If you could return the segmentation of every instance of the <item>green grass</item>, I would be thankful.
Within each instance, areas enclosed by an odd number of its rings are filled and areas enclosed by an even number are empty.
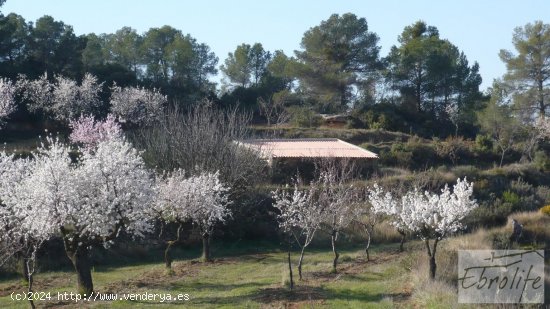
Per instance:
[[[217,251],[225,254],[211,263],[201,263],[196,259],[179,260],[173,264],[173,275],[167,274],[160,256],[157,263],[141,264],[127,266],[95,267],[93,274],[95,291],[102,293],[149,293],[190,294],[190,301],[163,303],[161,307],[174,308],[237,308],[284,307],[289,305],[299,308],[392,308],[397,306],[392,299],[399,300],[407,296],[403,292],[407,274],[401,262],[405,255],[395,254],[395,247],[373,248],[371,256],[374,261],[366,262],[360,248],[343,250],[340,256],[349,256],[348,261],[340,264],[338,273],[334,274],[330,272],[332,255],[328,249],[307,252],[304,261],[304,281],[298,281],[296,268],[294,270],[296,287],[292,292],[281,284],[287,276],[286,253],[273,251],[240,255],[233,249]],[[75,292],[75,276],[71,271],[39,273],[35,279],[35,291],[51,292],[53,297],[57,299],[57,292]],[[63,306],[65,308],[149,308],[161,306],[159,302],[147,301],[126,301],[81,303],[61,302],[56,301],[37,302],[39,308]],[[20,279],[12,278],[0,280],[0,308],[28,308],[27,302],[16,302],[11,300],[8,294],[14,291],[21,292],[25,289]],[[293,259],[297,262],[298,255],[294,252]]]

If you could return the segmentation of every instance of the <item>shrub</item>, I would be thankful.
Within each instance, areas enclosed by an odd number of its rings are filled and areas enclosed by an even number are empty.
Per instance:
[[[390,165],[395,165],[404,167],[408,167],[411,165],[413,156],[412,152],[407,149],[403,143],[396,143],[392,145],[391,149],[390,154],[394,162]]]
[[[305,107],[295,107],[297,106],[289,108],[289,112],[291,116],[291,123],[296,126],[301,127],[317,127],[321,125],[322,121],[322,117],[309,108]]]
[[[515,193],[510,191],[505,191],[502,196],[503,200],[504,203],[508,203],[512,205],[512,208],[514,208],[518,205],[520,201],[520,197]]]
[[[511,195],[507,197],[512,199],[508,201],[514,205],[514,210],[529,211],[536,210],[544,204],[547,196],[539,196],[538,191],[534,186],[520,178],[516,180],[511,182],[509,188],[509,193],[514,193],[515,196]],[[544,193],[544,190],[541,190],[541,193]],[[517,200],[515,199],[517,196]]]
[[[348,255],[343,255],[341,258],[341,262],[345,263],[348,262],[352,262],[354,260],[353,257],[352,257]]]
[[[550,203],[550,187],[546,186],[538,186],[536,189],[536,193],[535,193],[537,197],[543,204]]]
[[[533,163],[534,163],[536,167],[542,171],[546,171],[550,170],[550,157],[543,151],[536,151],[533,159]]]
[[[457,178],[461,178],[466,177],[470,180],[473,180],[479,176],[480,171],[477,167],[470,165],[466,165],[462,166],[458,166],[452,169],[452,172],[455,174]]]
[[[483,135],[477,134],[475,140],[475,150],[481,153],[488,153],[492,152],[493,146],[493,140],[487,135]]]
[[[545,206],[541,208],[540,207],[540,212],[546,215],[550,216],[550,204]]]
[[[361,114],[360,116],[362,121],[366,126],[367,128],[372,129],[389,129],[390,127],[390,122],[387,116],[383,113],[376,113],[372,110],[368,110],[367,112]]]
[[[439,141],[435,143],[436,147],[435,146],[437,155],[443,159],[449,159],[453,165],[457,163],[467,152],[468,148],[465,140],[461,137],[453,137],[451,136],[443,141]]]

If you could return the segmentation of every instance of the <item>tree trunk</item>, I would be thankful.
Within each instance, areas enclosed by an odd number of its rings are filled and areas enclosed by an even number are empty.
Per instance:
[[[347,106],[346,90],[346,86],[345,85],[341,87],[340,92],[340,104],[339,108],[342,108]]]
[[[435,256],[431,256],[429,259],[430,267],[430,279],[434,280],[435,279],[436,269],[437,265],[436,264]]]
[[[416,87],[416,91],[415,96],[416,94],[417,111],[420,112],[422,111],[421,101],[422,99],[421,91],[422,81],[422,73],[421,64],[417,64],[417,76]]]
[[[165,257],[165,266],[167,269],[171,269],[171,265],[173,260],[170,253],[171,248],[174,244],[176,242],[172,241],[168,241],[167,244],[167,246],[164,253]]]
[[[183,223],[180,223],[177,230],[177,235],[176,239],[171,241],[167,241],[167,246],[165,250],[165,265],[167,269],[171,269],[171,265],[173,261],[173,259],[170,253],[171,252],[171,248],[172,246],[180,243],[181,239],[181,231],[183,227]]]
[[[502,167],[503,161],[505,154],[506,150],[503,150],[501,154],[501,157],[499,167]]]
[[[29,271],[28,266],[26,262],[27,259],[23,257],[22,260],[22,268],[23,278],[26,283],[30,282],[29,281]]]
[[[34,259],[25,259],[24,262],[24,271],[26,278],[26,279],[28,286],[28,294],[31,296],[27,298],[32,309],[35,309],[36,307],[34,303],[32,295],[33,289],[33,279],[34,267],[33,265],[33,270],[29,269],[31,268],[30,263],[34,263]]]
[[[91,272],[91,264],[89,258],[89,252],[88,248],[84,245],[78,246],[80,245],[69,246],[66,241],[65,244],[66,254],[70,259],[77,274],[77,285],[78,293],[86,297],[92,294],[93,290],[93,284]]]
[[[400,252],[404,252],[404,244],[406,236],[406,233],[402,230],[398,229],[398,232],[401,236],[399,251]]]
[[[430,248],[429,239],[426,239],[425,242],[427,250],[429,261],[429,277],[431,280],[435,280],[436,270],[437,267],[435,258],[437,249],[438,240],[436,237],[433,244],[433,248]]]
[[[545,117],[546,110],[544,102],[544,97],[543,80],[541,77],[538,81],[539,102],[539,109],[540,117]]]
[[[331,236],[332,249],[334,254],[333,264],[333,268],[332,271],[336,273],[337,271],[337,266],[339,255],[339,254],[336,249],[337,232],[333,232]]]
[[[300,282],[303,278],[302,277],[302,264],[304,255],[305,247],[306,246],[302,247],[300,256],[298,266],[299,278]]]
[[[289,286],[290,284],[290,290],[292,290],[294,286],[293,277],[292,267],[291,260],[291,243],[289,239],[288,248],[288,258],[287,258],[289,270],[290,281]]]
[[[370,261],[369,248],[370,248],[371,240],[371,234],[368,229],[369,228],[366,228],[367,234],[367,242],[365,251],[366,255],[367,261]]]
[[[210,248],[209,239],[210,235],[208,233],[204,233],[202,236],[203,250],[202,255],[202,259],[204,262],[208,262],[211,261],[210,252]]]

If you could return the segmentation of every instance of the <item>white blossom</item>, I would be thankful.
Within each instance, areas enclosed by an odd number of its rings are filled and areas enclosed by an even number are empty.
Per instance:
[[[338,173],[337,169],[330,169],[321,172],[317,181],[313,182],[312,186],[318,190],[317,196],[318,202],[326,208],[324,221],[329,228],[331,233],[335,233],[336,238],[338,233],[356,219],[361,210],[358,206],[358,192],[351,184],[347,184],[346,181],[349,180]]]
[[[11,176],[22,178],[17,181],[10,180],[12,189],[2,190],[0,198],[4,204],[21,218],[19,222],[24,231],[34,237],[47,239],[60,234],[67,241],[77,241],[83,245],[104,244],[116,237],[123,229],[132,235],[141,236],[152,229],[150,208],[154,199],[153,182],[138,152],[128,143],[121,139],[102,141],[93,151],[83,150],[83,155],[74,163],[69,154],[69,148],[55,139],[48,138],[48,146],[44,145],[37,150],[25,169],[23,176]]]
[[[22,90],[23,98],[29,102],[29,111],[33,111],[41,110],[52,115],[55,119],[66,122],[77,117],[82,114],[92,114],[100,104],[100,93],[102,89],[103,83],[99,83],[96,77],[86,72],[80,85],[74,80],[58,75],[54,76],[53,82],[50,82],[46,74],[35,80],[29,80],[24,77],[20,77],[18,81],[18,87]]]
[[[28,174],[30,161],[26,159],[15,160],[13,155],[8,155],[2,152],[0,155],[0,245],[0,266],[14,255],[29,249],[33,251],[42,240],[27,232],[21,223],[25,218],[23,214],[9,204],[4,203],[7,198],[13,194],[15,189],[13,185],[20,181]]]
[[[141,236],[152,229],[151,219],[152,215],[151,208],[155,200],[153,179],[144,164],[139,152],[123,139],[111,139],[100,142],[94,150],[85,150],[76,170],[76,177],[74,185],[77,191],[77,198],[80,202],[74,210],[76,212],[74,226],[79,227],[80,235],[87,234],[91,237],[112,238],[119,230],[123,229],[135,236]]]
[[[122,88],[116,85],[111,88],[111,96],[110,100],[111,108],[111,112],[123,123],[130,123],[136,125],[148,124],[158,119],[167,101],[167,97],[163,95],[157,89],[149,90],[144,88],[134,87],[130,87]]]
[[[7,118],[9,115],[15,111],[15,102],[16,86],[8,79],[0,78],[0,127],[2,124],[3,120]]]
[[[472,197],[473,191],[473,183],[468,183],[465,177],[463,180],[458,179],[451,192],[448,186],[444,187],[440,194],[434,194],[427,192],[421,192],[416,189],[408,192],[400,199],[396,199],[390,192],[385,192],[375,184],[373,189],[369,189],[368,199],[376,212],[391,216],[393,226],[411,231],[423,239],[442,239],[455,232],[463,228],[462,220],[475,208],[478,206],[476,202]]]
[[[158,200],[156,204],[156,209],[164,220],[168,222],[182,222],[190,219],[199,229],[202,235],[210,234],[216,223],[221,222],[222,224],[231,213],[228,207],[230,203],[228,194],[229,188],[223,185],[219,178],[219,172],[213,173],[204,172],[196,176],[186,177],[185,171],[180,169],[173,172],[163,179],[159,181],[157,188],[158,196]]]
[[[305,189],[299,189],[298,183],[295,183],[291,193],[288,189],[281,189],[271,192],[274,202],[273,206],[279,210],[278,219],[279,225],[282,230],[293,235],[298,243],[302,247],[307,247],[313,239],[316,232],[320,227],[326,215],[324,206],[319,203],[316,203],[313,198],[313,192],[311,188]],[[303,241],[299,240],[303,237]]]

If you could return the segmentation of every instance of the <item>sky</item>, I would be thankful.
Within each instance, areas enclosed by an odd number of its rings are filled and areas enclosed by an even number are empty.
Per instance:
[[[500,49],[514,50],[511,41],[514,28],[536,20],[550,23],[550,0],[513,1],[509,0],[476,0],[454,1],[418,0],[414,1],[382,0],[375,1],[367,0],[274,0],[270,1],[250,0],[217,1],[211,0],[192,1],[182,0],[96,0],[92,1],[58,0],[7,0],[1,10],[5,14],[13,12],[22,16],[28,21],[34,21],[45,14],[72,26],[77,35],[91,33],[111,33],[125,26],[129,26],[142,33],[153,27],[169,25],[193,36],[200,42],[207,43],[220,59],[219,64],[240,44],[260,42],[268,51],[282,49],[288,56],[300,48],[300,42],[304,32],[330,17],[334,13],[341,14],[350,12],[367,19],[369,30],[380,36],[381,56],[386,56],[404,27],[420,20],[438,28],[441,37],[449,40],[466,54],[470,63],[477,61],[480,65],[480,73],[483,79],[482,90],[491,85],[493,79],[502,76],[506,69],[498,56]]]

